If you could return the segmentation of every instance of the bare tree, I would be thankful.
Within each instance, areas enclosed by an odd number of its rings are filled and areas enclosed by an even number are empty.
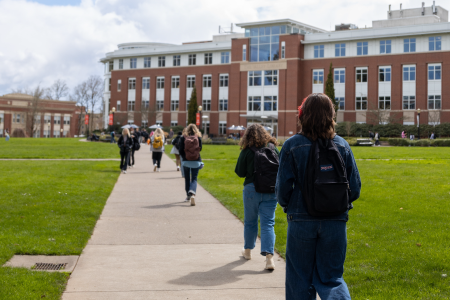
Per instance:
[[[397,123],[402,121],[403,117],[399,113],[395,112],[391,112],[391,110],[387,109],[380,109],[378,105],[374,104],[371,102],[369,102],[369,108],[366,114],[368,123],[378,124],[382,124]]]
[[[88,95],[87,86],[86,82],[82,82],[75,87],[73,91],[73,94],[69,96],[69,97],[71,101],[75,101],[80,113],[79,112],[78,123],[77,134],[80,135],[81,133],[81,127],[84,121],[84,116],[86,112],[86,110],[89,104],[88,101]]]
[[[92,75],[84,82],[86,84],[87,98],[87,103],[89,108],[90,106],[90,118],[93,121],[93,116],[94,112],[99,110],[99,104],[101,104],[103,99],[103,81],[100,76],[96,76]],[[89,124],[89,132],[91,132],[91,127]],[[104,109],[100,108],[101,112]]]
[[[156,122],[157,117],[158,117],[161,112],[157,110],[157,105],[155,102],[154,105],[149,105],[147,106],[142,103],[140,112],[141,114],[141,122],[147,122],[147,124],[150,124],[152,122]]]
[[[40,127],[41,123],[41,113],[43,110],[42,100],[43,100],[45,92],[45,88],[41,88],[38,84],[38,86],[32,90],[26,90],[26,93],[32,96],[31,100],[28,104],[26,112],[26,132],[29,137],[33,137],[36,132]]]
[[[53,84],[53,85],[46,89],[45,93],[45,97],[48,99],[53,100],[60,100],[68,95],[69,91],[69,89],[65,81],[58,79]]]
[[[349,137],[351,133],[352,126],[353,126],[352,122],[346,121],[345,123],[345,127],[344,127],[347,134],[347,137]]]

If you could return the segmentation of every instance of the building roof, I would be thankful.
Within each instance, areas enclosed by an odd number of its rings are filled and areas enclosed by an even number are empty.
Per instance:
[[[19,93],[9,93],[11,94],[6,94],[2,96],[0,96],[0,98],[4,98],[14,100],[22,100],[31,101],[33,98],[33,96],[27,94]],[[41,99],[41,101],[50,102],[56,102],[66,104],[76,104],[76,101],[55,100],[44,99]]]
[[[274,20],[260,21],[254,22],[240,23],[235,25],[242,28],[244,28],[257,27],[275,25],[281,24],[294,26],[304,30],[305,31],[315,33],[319,33],[328,32],[328,31],[321,29],[317,27],[313,26],[303,23],[290,19],[279,19],[278,20]]]

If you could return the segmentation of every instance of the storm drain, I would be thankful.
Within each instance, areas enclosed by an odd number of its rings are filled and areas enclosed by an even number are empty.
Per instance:
[[[64,270],[67,265],[67,263],[57,263],[59,264],[51,263],[36,263],[32,268],[33,270],[37,270],[52,271]]]

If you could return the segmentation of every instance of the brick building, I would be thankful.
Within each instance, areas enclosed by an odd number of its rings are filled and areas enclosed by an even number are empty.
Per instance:
[[[336,25],[336,31],[327,31],[299,22],[288,19],[236,24],[246,32],[215,35],[210,41],[187,43],[179,45],[155,43],[131,43],[119,45],[119,49],[109,53],[101,60],[105,66],[105,111],[116,108],[115,121],[122,124],[129,122],[145,125],[154,122],[167,126],[187,124],[187,106],[194,84],[197,88],[197,102],[203,109],[202,127],[209,133],[217,135],[225,134],[228,126],[261,123],[271,127],[280,138],[286,138],[297,131],[296,120],[297,108],[304,97],[313,92],[324,92],[325,82],[332,62],[336,98],[339,102],[338,122],[347,121],[365,123],[375,122],[369,115],[377,115],[377,122],[402,122],[406,124],[416,124],[417,108],[422,110],[420,122],[434,124],[450,121],[450,26],[447,9],[434,5],[412,9],[388,10],[386,20],[374,20],[371,28],[359,29],[351,24]],[[153,111],[149,117],[148,110]]]
[[[32,108],[33,104],[33,97],[25,94],[8,94],[0,97],[0,137],[5,136],[6,129],[11,136],[20,137],[29,137],[33,134],[33,137],[72,137],[79,134],[84,131],[84,117],[80,118],[84,114],[80,114],[80,107],[76,107],[76,102],[69,101],[49,100],[39,100],[39,104],[34,111]],[[34,117],[35,130],[31,130],[30,119]],[[83,125],[79,127],[80,119]]]

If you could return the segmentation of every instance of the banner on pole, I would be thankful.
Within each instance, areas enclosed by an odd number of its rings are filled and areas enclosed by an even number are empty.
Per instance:
[[[85,117],[85,125],[88,125],[89,123],[89,115],[86,114]]]
[[[200,113],[196,113],[196,125],[199,126],[200,124]]]
[[[113,125],[113,114],[109,114],[109,125]]]

